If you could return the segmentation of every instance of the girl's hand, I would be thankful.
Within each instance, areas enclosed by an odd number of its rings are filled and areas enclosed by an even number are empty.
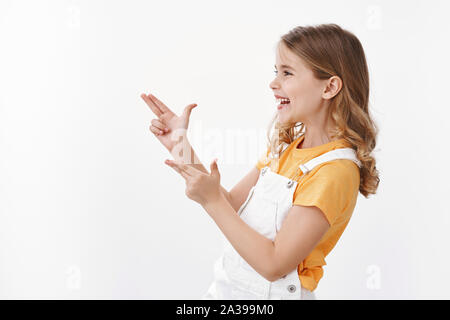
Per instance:
[[[209,203],[212,203],[220,199],[222,195],[220,187],[220,175],[217,164],[217,158],[210,164],[211,173],[204,173],[194,168],[183,163],[172,160],[166,160],[165,163],[171,167],[181,175],[186,181],[186,196],[204,206]]]
[[[147,95],[143,93],[141,97],[146,103],[158,118],[152,120],[151,123],[150,130],[167,149],[170,153],[173,148],[179,141],[179,137],[182,136],[185,138],[189,122],[189,118],[192,110],[198,104],[190,104],[186,106],[182,114],[178,116],[163,103],[161,101],[151,94]]]

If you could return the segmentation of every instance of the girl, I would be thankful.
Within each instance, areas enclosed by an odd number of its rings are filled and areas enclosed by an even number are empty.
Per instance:
[[[191,111],[197,104],[189,104],[180,116],[176,116],[168,107],[151,94],[141,96],[158,118],[153,120],[150,129],[176,159],[165,161],[186,180],[186,196],[200,204],[216,223],[227,239],[224,251],[214,265],[214,279],[203,299],[315,299],[314,291],[323,275],[325,258],[336,244],[351,218],[359,192],[366,197],[375,193],[379,183],[378,173],[371,151],[375,148],[378,129],[368,111],[369,78],[367,65],[362,45],[355,35],[335,24],[324,24],[315,26],[299,26],[282,36],[277,46],[275,70],[276,75],[270,86],[277,102],[277,111],[269,126],[267,151],[245,177],[229,192],[220,185],[220,175],[216,160],[212,162],[209,173],[198,159],[187,139],[186,132]]]

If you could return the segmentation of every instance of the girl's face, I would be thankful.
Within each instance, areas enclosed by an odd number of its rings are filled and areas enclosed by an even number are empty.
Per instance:
[[[292,52],[280,41],[277,52],[275,70],[276,76],[274,80],[270,83],[270,87],[276,96],[287,98],[291,101],[287,104],[281,104],[281,109],[279,109],[280,102],[278,99],[276,105],[280,123],[289,124],[293,124],[298,122],[307,123],[306,119],[311,119],[316,115],[323,101],[322,96],[327,81],[317,79],[314,77],[313,72],[302,59]]]

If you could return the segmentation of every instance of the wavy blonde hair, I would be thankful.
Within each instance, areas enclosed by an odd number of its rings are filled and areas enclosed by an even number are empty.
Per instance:
[[[322,24],[314,26],[298,26],[282,36],[278,44],[282,42],[289,49],[300,57],[312,70],[317,79],[327,79],[333,76],[339,76],[343,83],[341,90],[331,99],[328,111],[328,117],[332,119],[336,125],[330,133],[331,140],[344,139],[350,143],[361,163],[360,172],[360,183],[359,192],[367,198],[371,194],[375,194],[380,180],[375,159],[371,154],[376,145],[376,138],[379,130],[369,113],[369,79],[368,68],[363,47],[355,35],[335,24]],[[278,121],[278,113],[276,113],[269,123],[267,134],[270,157],[278,166],[278,161],[283,151],[306,130],[303,123],[287,124],[282,125]]]

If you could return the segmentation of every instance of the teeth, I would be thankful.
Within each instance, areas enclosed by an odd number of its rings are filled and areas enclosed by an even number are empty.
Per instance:
[[[281,102],[285,102],[289,103],[291,101],[289,99],[281,98],[276,98],[276,101],[279,105]]]

